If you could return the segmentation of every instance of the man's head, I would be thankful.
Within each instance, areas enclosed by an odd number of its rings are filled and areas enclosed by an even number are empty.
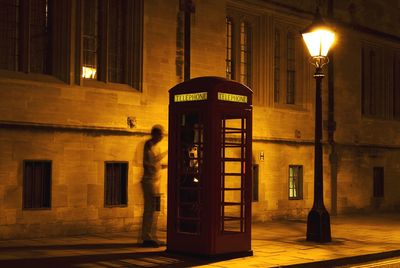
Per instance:
[[[162,140],[164,134],[164,130],[162,126],[160,125],[154,125],[151,130],[151,136],[154,143],[157,143]]]

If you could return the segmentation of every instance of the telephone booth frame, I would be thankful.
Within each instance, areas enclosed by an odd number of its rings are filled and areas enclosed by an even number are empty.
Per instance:
[[[199,77],[181,83],[170,89],[169,116],[169,150],[167,224],[167,251],[194,255],[209,256],[228,255],[233,257],[252,255],[251,244],[252,163],[252,90],[239,83],[219,77]]]

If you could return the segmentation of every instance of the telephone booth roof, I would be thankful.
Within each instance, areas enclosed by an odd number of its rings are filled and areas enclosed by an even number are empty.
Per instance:
[[[224,102],[245,104],[248,105],[252,105],[252,90],[248,87],[235,81],[230,80],[220,77],[208,76],[206,77],[198,77],[181,83],[175,86],[169,91],[170,95],[170,103],[180,103],[202,101],[206,100],[212,102],[222,101]]]

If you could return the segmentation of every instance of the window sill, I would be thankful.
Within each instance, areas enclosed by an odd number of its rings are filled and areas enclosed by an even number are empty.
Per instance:
[[[0,70],[0,80],[19,80],[32,82],[32,81],[40,83],[52,83],[62,85],[67,85],[64,82],[51,75],[47,74],[35,73],[27,73],[15,71],[4,70]]]
[[[120,205],[104,205],[104,208],[126,208],[129,206],[127,204],[124,204]]]
[[[47,211],[45,210],[49,211],[53,208],[50,207],[47,207],[43,208],[22,208],[23,211]]]
[[[126,91],[133,92],[137,92],[139,93],[142,92],[132,87],[127,84],[113,83],[106,83],[101,81],[89,79],[82,79],[82,86],[85,87],[97,88],[115,90]]]
[[[308,110],[301,105],[297,104],[288,104],[278,103],[274,103],[273,107],[276,109],[289,110],[295,111],[298,112],[308,112]]]

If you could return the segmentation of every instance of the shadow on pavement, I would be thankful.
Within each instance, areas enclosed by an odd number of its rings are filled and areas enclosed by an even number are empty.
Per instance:
[[[0,267],[8,268],[23,267],[75,267],[191,267],[208,264],[211,260],[197,258],[166,253],[165,251],[154,251],[150,252],[117,253],[103,254],[76,255],[72,256],[44,256],[36,258],[0,260]],[[69,246],[70,249],[81,246],[79,245]],[[98,246],[104,248],[102,244]],[[90,245],[84,245],[85,248]]]

